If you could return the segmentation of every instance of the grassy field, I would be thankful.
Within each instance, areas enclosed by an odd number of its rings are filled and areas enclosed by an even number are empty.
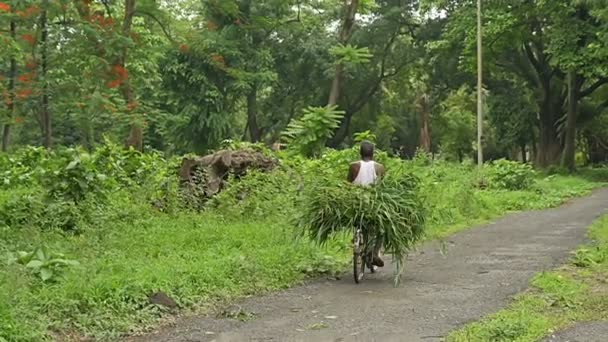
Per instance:
[[[160,213],[147,204],[137,202],[134,191],[113,192],[103,210],[93,210],[94,218],[88,228],[73,233],[34,226],[0,227],[0,316],[0,341],[37,341],[52,340],[60,336],[89,336],[101,340],[111,340],[121,335],[150,327],[173,312],[162,307],[149,304],[148,295],[162,290],[177,302],[181,311],[205,312],[236,298],[293,286],[308,278],[343,271],[350,258],[348,245],[338,238],[323,248],[296,236],[290,217],[297,211],[297,207],[288,207],[284,196],[289,196],[293,189],[277,181],[273,189],[266,188],[233,206],[219,206],[201,213],[180,210],[172,213]],[[535,176],[536,181],[525,189],[513,191],[475,186],[478,177],[472,167],[442,163],[431,166],[408,165],[421,175],[424,196],[428,206],[428,238],[443,237],[482,221],[513,211],[545,208],[555,206],[570,198],[583,195],[601,185],[594,173],[575,176]],[[4,262],[18,251],[32,251],[42,246],[51,251],[65,254],[65,258],[78,261],[79,265],[65,267],[50,281],[41,281],[40,274],[20,264]],[[19,189],[0,190],[0,204],[5,206]]]
[[[554,332],[572,325],[577,322],[608,320],[608,239],[608,215],[597,221],[590,229],[589,236],[593,242],[589,245],[583,246],[574,253],[570,263],[553,271],[539,274],[531,281],[531,290],[519,295],[509,307],[479,322],[473,323],[451,334],[447,340],[452,342],[497,341],[535,342]]]
[[[42,232],[34,230],[12,231],[4,229],[0,231],[0,250],[30,250],[43,244],[53,251],[59,251],[80,262],[80,266],[70,268],[57,283],[45,284],[20,265],[0,266],[0,335],[11,341],[33,341],[47,339],[46,331],[68,332],[73,331],[101,338],[111,338],[137,327],[146,327],[163,315],[162,308],[148,305],[147,294],[162,290],[177,301],[180,307],[194,310],[207,309],[224,301],[247,295],[286,287],[315,274],[341,268],[340,262],[345,255],[337,244],[322,249],[304,241],[294,239],[292,230],[285,226],[270,222],[226,223],[211,215],[180,214],[175,216],[159,216],[151,214],[129,222],[120,222],[78,235],[68,236],[60,232]]]

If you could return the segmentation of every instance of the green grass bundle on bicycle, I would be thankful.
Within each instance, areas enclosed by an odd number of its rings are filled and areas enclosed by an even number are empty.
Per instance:
[[[365,141],[361,145],[361,160],[350,164],[347,183],[321,177],[309,187],[299,224],[308,234],[313,241],[323,244],[340,233],[353,234],[353,266],[355,281],[359,282],[366,266],[373,272],[375,268],[384,266],[384,262],[380,257],[379,252],[383,246],[386,254],[391,254],[396,267],[395,281],[399,281],[403,264],[408,252],[424,235],[424,206],[419,195],[419,179],[410,172],[400,172],[398,177],[385,172],[384,166],[374,161],[374,145]]]

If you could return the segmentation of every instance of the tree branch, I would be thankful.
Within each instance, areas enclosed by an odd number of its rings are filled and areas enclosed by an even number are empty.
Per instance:
[[[599,106],[600,112],[601,112],[607,109],[608,109],[608,99],[607,99]]]
[[[112,18],[112,11],[109,4],[109,1],[105,0],[102,0],[103,5],[105,8],[108,15],[108,17]]]
[[[539,75],[543,74],[543,69],[541,66],[540,62],[536,57],[533,52],[532,49],[528,43],[524,43],[524,50],[528,59],[532,65]]]
[[[580,93],[581,98],[583,98],[589,96],[598,89],[602,86],[608,83],[608,77],[603,77],[599,79],[595,82],[595,83],[591,85],[586,89],[582,90]]]
[[[134,15],[141,14],[139,15],[144,15],[150,18],[158,24],[166,37],[170,42],[175,43],[174,39],[172,38],[165,25],[160,19],[153,14],[147,11],[143,11],[138,9],[137,11],[136,9]]]

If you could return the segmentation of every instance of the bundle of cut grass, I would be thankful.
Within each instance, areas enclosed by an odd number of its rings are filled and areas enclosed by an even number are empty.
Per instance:
[[[401,174],[394,177],[388,177],[378,185],[371,187],[361,187],[343,183],[333,183],[322,181],[311,186],[308,190],[306,198],[298,224],[311,239],[320,244],[324,244],[336,234],[343,232],[349,233],[354,231],[354,227],[361,227],[364,239],[372,249],[376,241],[382,241],[386,253],[392,255],[397,271],[395,282],[399,281],[403,263],[409,250],[423,237],[425,220],[424,206],[418,192],[419,179],[412,174]]]

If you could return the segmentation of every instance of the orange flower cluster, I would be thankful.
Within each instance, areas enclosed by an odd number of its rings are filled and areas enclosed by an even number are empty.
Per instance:
[[[0,12],[11,12],[11,6],[9,4],[2,2],[0,2]]]
[[[89,22],[98,24],[99,26],[104,27],[108,27],[113,26],[114,22],[114,20],[110,17],[106,17],[97,13],[89,18]]]
[[[29,72],[31,73],[26,73],[19,75],[18,80],[23,83],[28,83],[32,82],[35,78],[36,77],[36,73],[34,72]]]
[[[23,88],[25,89],[21,89],[16,92],[16,97],[21,100],[27,99],[29,97],[33,94],[33,90],[28,88]]]
[[[114,65],[112,68],[114,75],[118,77],[118,79],[122,80],[123,81],[127,79],[128,77],[128,71],[123,66],[119,65]]]
[[[3,101],[5,105],[5,106],[9,106],[13,103],[10,95],[8,91],[4,90],[2,94]]]
[[[29,43],[29,45],[34,46],[36,42],[36,38],[34,35],[30,34],[23,34],[21,37],[23,40]]]
[[[213,54],[211,57],[212,61],[216,63],[222,65],[220,66],[225,66],[225,61],[223,57],[223,56],[217,54]]]
[[[26,18],[34,17],[40,13],[40,9],[39,7],[34,5],[27,8],[23,11],[17,11],[16,14],[21,17]]]
[[[212,54],[211,57],[211,61],[214,66],[222,70],[225,70],[227,67],[226,62],[223,56],[218,54]]]
[[[130,102],[127,106],[128,111],[132,111],[138,108],[139,107],[139,103],[136,101],[132,101],[134,102]]]
[[[123,66],[119,65],[114,65],[111,72],[113,79],[107,83],[107,87],[110,88],[116,88],[118,87],[128,79],[128,71]]]
[[[37,66],[37,61],[35,59],[31,59],[26,62],[25,67],[30,70],[32,70],[36,68]]]

